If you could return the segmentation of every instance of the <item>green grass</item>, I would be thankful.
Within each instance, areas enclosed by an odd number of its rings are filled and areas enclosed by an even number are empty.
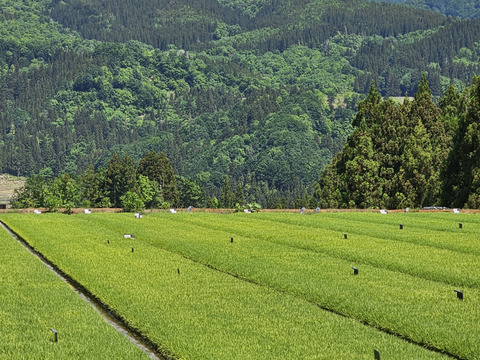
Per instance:
[[[374,348],[380,349],[383,359],[435,359],[443,356],[380,331],[376,328],[396,333],[411,340],[469,359],[479,359],[480,322],[479,313],[480,294],[474,279],[456,272],[456,263],[449,262],[459,254],[467,255],[465,249],[453,250],[457,241],[464,247],[480,223],[473,217],[464,221],[466,231],[445,231],[445,225],[458,219],[449,214],[434,215],[432,223],[422,214],[394,214],[381,217],[376,214],[246,214],[224,215],[192,213],[154,214],[137,220],[130,214],[97,214],[67,216],[58,214],[3,214],[0,218],[49,258],[162,348],[180,357],[202,359],[236,358],[240,359],[277,358],[372,359]],[[430,264],[431,253],[444,254],[445,273],[474,285],[462,287],[466,296],[463,302],[456,299],[451,280],[443,281],[436,263]],[[416,228],[420,236],[422,226],[428,232],[431,245],[419,244],[404,234]],[[123,239],[123,233],[135,233],[136,240]],[[352,276],[352,265],[360,269],[359,276]],[[398,222],[406,224],[399,235]],[[349,233],[349,240],[342,239],[342,232]],[[419,265],[423,266],[410,270],[409,264]],[[348,318],[321,309],[329,309]],[[437,280],[428,279],[429,272]],[[436,236],[442,245],[434,243]]]
[[[72,289],[23,247],[5,231],[0,229],[0,251],[2,258],[0,265],[1,280],[0,303],[0,359],[146,359],[149,357],[99,317],[95,310],[74,293]],[[58,342],[54,343],[54,335],[50,328],[58,330]]]

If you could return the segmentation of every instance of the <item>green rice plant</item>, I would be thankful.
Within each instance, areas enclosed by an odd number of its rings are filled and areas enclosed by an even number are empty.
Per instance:
[[[72,288],[53,273],[6,232],[3,228],[0,232],[0,251],[2,258],[0,265],[1,283],[0,300],[0,359],[119,359],[123,358],[134,359],[147,359],[148,356],[102,319],[95,310],[77,295]],[[57,342],[55,342],[55,335],[52,329],[57,332]]]
[[[314,301],[290,288],[289,282],[293,280],[288,274],[293,269],[290,261],[300,256],[299,260],[306,260],[316,255],[303,250],[251,239],[235,239],[232,244],[223,232],[213,231],[197,234],[204,229],[185,223],[185,228],[176,221],[172,221],[166,214],[135,219],[130,214],[99,214],[67,216],[58,214],[30,215],[2,214],[1,218],[11,227],[64,271],[77,280],[135,328],[173,357],[202,359],[372,359],[374,348],[379,349],[385,359],[438,359],[446,357],[359,322],[321,309],[321,301]],[[278,274],[269,282],[262,283],[261,278],[270,276],[267,268],[275,264],[275,269],[283,269],[283,277]],[[307,279],[315,287],[316,277],[304,273],[296,280]],[[264,246],[273,248],[271,259],[265,255]],[[226,262],[223,271],[214,269],[219,261]],[[135,239],[123,238],[124,233],[135,233]],[[354,283],[352,276],[345,274],[344,278]],[[198,253],[201,247],[209,248],[206,252]],[[216,246],[208,247],[208,240]],[[307,262],[304,267],[307,271],[310,266]],[[260,280],[253,278],[257,272]]]
[[[133,222],[121,217],[102,217],[90,218],[99,228],[112,229],[133,229],[144,243],[173,252],[218,270],[294,296],[385,330],[462,358],[476,359],[480,353],[480,319],[478,311],[480,304],[479,290],[474,287],[462,287],[466,295],[465,301],[456,300],[453,285],[442,281],[433,281],[401,271],[392,270],[362,262],[369,251],[375,253],[376,260],[380,266],[382,261],[391,262],[397,257],[403,259],[415,255],[417,263],[428,268],[432,253],[440,249],[424,246],[425,251],[419,252],[418,245],[392,241],[392,246],[402,244],[405,254],[388,252],[387,244],[380,251],[368,243],[369,239],[365,235],[359,243],[343,239],[337,233],[338,245],[332,237],[320,245],[324,247],[335,246],[351,253],[352,257],[346,260],[331,256],[327,252],[312,251],[297,244],[317,241],[302,237],[296,226],[291,229],[273,221],[277,215],[268,214],[266,223],[263,215],[257,218],[245,215],[177,214],[173,216],[157,213],[144,218],[142,222]],[[445,274],[457,273],[457,264],[446,257],[443,265]],[[360,267],[360,276],[352,276],[351,266]],[[253,232],[247,237],[241,230],[231,232],[232,228]],[[280,218],[287,216],[297,216],[294,214],[281,214]],[[472,264],[472,276],[477,276]],[[356,254],[360,254],[358,263],[355,259]],[[229,240],[231,235],[235,240],[232,244]],[[239,221],[242,226],[231,225]],[[367,243],[368,251],[362,250]],[[408,264],[401,268],[408,270]],[[363,214],[367,218],[373,214]],[[403,264],[399,259],[395,264]]]
[[[219,221],[211,221],[200,216],[188,217],[185,221],[207,229],[223,230],[240,235],[300,248],[363,264],[367,264],[428,279],[447,283],[453,286],[461,286],[480,287],[480,278],[475,271],[480,261],[480,255],[467,253],[425,244],[422,239],[429,238],[429,242],[447,243],[454,244],[458,242],[469,243],[469,246],[478,248],[478,240],[473,232],[465,233],[460,230],[455,233],[428,229],[422,233],[418,225],[416,231],[412,232],[410,223],[404,222],[409,227],[399,231],[398,221],[403,219],[396,216],[395,224],[368,222],[384,215],[374,214],[345,213],[331,217],[329,213],[318,216],[298,216],[282,213],[284,214],[256,214],[254,219],[237,215],[223,218]],[[360,216],[365,217],[365,224],[361,224],[359,220],[353,222],[351,218]],[[480,230],[480,226],[470,227],[469,231]],[[418,214],[408,214],[410,220]],[[344,239],[343,233],[348,234],[348,239]],[[446,262],[455,266],[445,266]]]
[[[323,213],[316,217],[317,222],[309,217],[293,217],[276,216],[274,221],[289,224],[306,226],[337,231],[345,230],[345,225],[355,233],[374,237],[379,235],[390,240],[401,241],[455,251],[463,253],[480,255],[480,250],[477,244],[476,235],[480,229],[480,218],[475,214],[431,213],[392,213],[387,216],[376,213],[372,213],[367,216],[363,213]],[[404,225],[402,231],[398,231],[400,224]],[[458,224],[466,225],[460,229]]]

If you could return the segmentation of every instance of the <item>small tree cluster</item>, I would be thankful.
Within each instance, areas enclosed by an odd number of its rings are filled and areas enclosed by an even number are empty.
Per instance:
[[[122,158],[115,154],[111,158],[106,168],[95,170],[91,165],[82,176],[75,176],[64,174],[52,179],[40,174],[28,178],[24,186],[16,191],[12,203],[13,208],[24,208],[43,207],[53,212],[61,208],[70,213],[73,207],[120,207],[127,211],[138,211],[148,208],[168,208],[174,206],[198,206],[203,197],[202,189],[194,182],[182,177],[175,176],[172,165],[165,154],[151,151],[142,158],[137,166],[132,158],[126,155]],[[177,180],[178,178],[182,194],[177,187]]]

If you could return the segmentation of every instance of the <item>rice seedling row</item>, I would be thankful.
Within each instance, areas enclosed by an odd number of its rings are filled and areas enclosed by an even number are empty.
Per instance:
[[[112,359],[117,358],[148,359],[147,355],[104,321],[93,308],[77,296],[69,286],[54,274],[7,233],[4,229],[0,229],[0,251],[2,258],[0,265],[1,278],[0,307],[0,359]]]
[[[176,357],[198,359],[252,359],[265,358],[372,359],[374,348],[378,348],[385,358],[398,359],[440,359],[444,356],[365,326],[354,320],[341,317],[325,311],[301,297],[289,295],[269,288],[252,284],[186,259],[181,255],[161,248],[154,238],[148,239],[141,229],[168,236],[162,218],[149,217],[147,222],[133,222],[125,215],[94,214],[90,217],[82,216],[43,215],[39,216],[6,214],[1,217],[17,232],[51,260],[126,319],[129,323]],[[122,233],[135,232],[135,240],[123,238]],[[238,262],[238,254],[234,254],[234,263]],[[196,251],[196,244],[192,244],[191,251]],[[179,227],[173,221],[170,226]],[[189,237],[196,242],[194,234]]]
[[[480,318],[479,314],[480,296],[478,289],[466,287],[461,289],[468,295],[468,301],[457,301],[453,287],[441,282],[431,281],[401,273],[367,265],[359,266],[361,276],[352,276],[351,267],[358,264],[323,254],[248,237],[241,237],[234,233],[202,227],[191,223],[192,219],[205,217],[203,221],[223,222],[223,218],[213,215],[181,215],[173,217],[162,214],[146,217],[140,222],[129,222],[119,218],[109,219],[102,217],[90,218],[100,227],[122,229],[128,227],[134,230],[142,241],[179,254],[233,275],[248,279],[262,285],[306,299],[320,306],[398,334],[412,340],[450,353],[462,358],[475,358],[479,353]],[[256,229],[256,219],[249,219],[249,228]],[[275,229],[261,229],[270,233]],[[230,243],[230,235],[237,239]],[[425,261],[429,260],[426,253]]]
[[[368,264],[373,266],[403,273],[456,286],[480,287],[480,278],[476,271],[480,257],[476,255],[460,253],[454,251],[412,243],[392,241],[388,231],[383,231],[384,237],[378,236],[383,232],[382,227],[374,228],[370,225],[370,230],[375,236],[359,234],[355,231],[355,225],[347,219],[341,224],[335,225],[347,233],[325,229],[318,228],[318,224],[313,217],[309,217],[311,226],[301,222],[299,226],[294,222],[295,218],[289,223],[281,221],[275,221],[275,216],[283,217],[290,214],[275,214],[273,218],[271,214],[262,214],[254,219],[249,219],[244,216],[225,218],[220,221],[211,221],[200,216],[190,217],[180,221],[186,221],[206,229],[223,230],[240,235],[286,245],[325,254],[360,264]],[[438,232],[439,241],[452,241],[452,237],[448,234]],[[326,223],[323,219],[318,222]],[[406,236],[410,235],[405,231]]]
[[[425,245],[437,248],[450,250],[463,253],[480,255],[480,251],[477,234],[480,229],[480,223],[477,216],[473,214],[433,213],[395,213],[384,215],[373,213],[366,218],[363,213],[323,213],[316,216],[318,221],[313,221],[306,216],[294,218],[276,217],[274,221],[295,225],[305,224],[310,227],[340,231],[347,225],[351,231],[357,234],[386,238],[393,240]],[[404,231],[398,231],[401,226]]]

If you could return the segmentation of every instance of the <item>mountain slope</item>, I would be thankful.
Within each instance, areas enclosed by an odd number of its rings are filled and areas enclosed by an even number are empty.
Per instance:
[[[217,195],[226,175],[232,179],[232,185],[272,193],[272,202],[304,192],[318,177],[321,171],[340,150],[352,130],[351,121],[373,78],[381,95],[388,97],[415,93],[423,71],[427,76],[434,96],[439,96],[453,82],[460,90],[479,72],[477,39],[480,26],[479,21],[449,19],[437,13],[395,5],[352,0],[251,1],[207,0],[146,1],[110,0],[101,3],[87,0],[49,1],[24,1],[2,0],[0,48],[0,170],[17,175],[32,174],[83,173],[89,165],[104,166],[115,152],[127,153],[138,161],[149,150],[166,151],[177,173],[195,180],[205,188],[209,196]]]

